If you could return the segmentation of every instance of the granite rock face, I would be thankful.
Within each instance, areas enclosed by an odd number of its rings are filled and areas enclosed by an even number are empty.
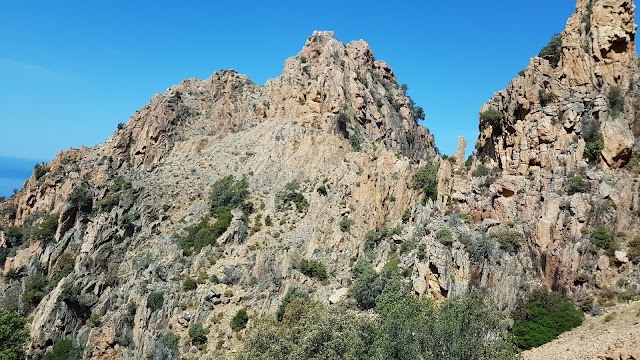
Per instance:
[[[627,242],[638,232],[640,201],[634,154],[639,126],[635,123],[636,70],[634,8],[631,2],[616,0],[578,1],[576,12],[567,23],[557,64],[535,57],[527,69],[481,108],[502,113],[500,121],[483,122],[471,161],[465,161],[463,138],[453,157],[438,156],[431,133],[417,122],[421,111],[406,95],[388,64],[376,59],[365,41],[342,44],[331,32],[314,32],[298,55],[285,61],[283,74],[261,86],[232,70],[221,71],[204,80],[188,79],[155,96],[102,145],[65,151],[30,178],[20,192],[0,206],[0,247],[10,249],[1,274],[15,274],[0,280],[0,305],[15,304],[32,317],[30,355],[38,356],[58,340],[71,338],[85,347],[85,356],[97,359],[141,359],[163,351],[160,338],[170,331],[179,337],[179,353],[184,358],[217,358],[234,352],[242,343],[228,325],[237,310],[247,308],[250,317],[273,314],[288,290],[294,287],[308,291],[313,299],[329,305],[350,299],[351,267],[358,258],[369,258],[378,270],[391,261],[397,262],[407,283],[417,295],[441,300],[478,287],[492,295],[501,309],[508,310],[528,290],[543,285],[563,291],[578,301],[612,290],[640,292],[640,274],[628,255]],[[214,221],[209,208],[210,184],[228,175],[247,180],[253,211],[234,209],[230,227],[212,244],[189,256],[177,241],[202,220]],[[412,181],[420,167],[437,164],[437,200],[425,199]],[[50,280],[48,294],[31,308],[20,297],[31,277],[40,272]],[[303,258],[323,262],[330,276],[321,282],[295,269]],[[590,237],[599,225],[606,225],[614,236],[617,248],[605,250],[591,244]],[[208,327],[209,346],[204,351],[190,345],[188,328],[198,322]],[[383,229],[390,234],[372,246],[366,242],[368,232]],[[282,199],[291,190],[309,206],[297,207]],[[585,148],[592,145],[594,133],[602,143],[593,156],[585,157]],[[45,234],[40,231],[54,213],[58,215],[56,227]],[[21,245],[8,225],[19,226],[27,236]],[[195,288],[184,286],[187,278],[197,279]],[[622,106],[611,96],[623,94]]]

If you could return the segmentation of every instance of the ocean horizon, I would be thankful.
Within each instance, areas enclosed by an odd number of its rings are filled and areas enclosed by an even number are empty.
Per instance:
[[[9,197],[13,195],[14,189],[19,190],[23,187],[24,183],[31,175],[35,165],[41,162],[40,160],[0,156],[0,196]]]

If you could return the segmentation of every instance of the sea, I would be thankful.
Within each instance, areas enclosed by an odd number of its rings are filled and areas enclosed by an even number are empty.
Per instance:
[[[28,159],[12,157],[0,156],[0,196],[9,197],[13,195],[14,191],[18,191],[23,187],[24,183],[31,175],[35,165],[41,162],[41,161],[33,159]]]

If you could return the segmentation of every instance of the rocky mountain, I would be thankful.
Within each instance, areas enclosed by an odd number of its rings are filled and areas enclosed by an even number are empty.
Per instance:
[[[637,70],[635,48],[634,4],[623,0],[578,0],[576,13],[568,20],[566,29],[503,90],[497,93],[480,111],[480,133],[473,155],[465,162],[464,139],[454,157],[438,156],[431,133],[417,122],[424,114],[405,93],[388,64],[376,59],[364,40],[343,44],[330,32],[314,32],[298,55],[285,61],[283,74],[261,86],[232,70],[222,71],[205,80],[189,79],[154,97],[102,145],[60,152],[50,163],[38,166],[19,194],[0,205],[0,250],[5,258],[0,283],[0,306],[13,306],[30,317],[32,341],[27,355],[35,357],[66,338],[84,346],[84,355],[97,359],[157,358],[168,330],[176,337],[182,358],[215,358],[234,353],[242,344],[242,335],[230,327],[230,320],[244,308],[250,318],[274,313],[290,288],[305,289],[314,300],[330,305],[348,299],[354,261],[367,256],[378,270],[391,261],[396,262],[416,295],[444,299],[477,287],[488,291],[502,310],[509,310],[527,291],[542,286],[562,291],[587,310],[640,295],[640,243],[634,246],[639,224],[637,136]],[[207,325],[208,348],[191,346],[189,330],[201,322]],[[218,183],[237,190],[216,207]],[[247,202],[229,207],[240,194]]]

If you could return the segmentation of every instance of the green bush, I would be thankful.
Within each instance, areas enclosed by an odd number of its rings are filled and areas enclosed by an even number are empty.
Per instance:
[[[276,318],[278,321],[282,321],[285,313],[288,307],[293,301],[297,299],[300,301],[305,302],[309,300],[309,295],[304,291],[294,287],[291,287],[288,291],[279,306],[276,312]]]
[[[349,232],[354,223],[354,220],[351,219],[346,216],[343,216],[339,224],[340,228],[342,232]]]
[[[511,254],[514,254],[522,247],[523,243],[522,235],[519,231],[513,230],[503,230],[501,231],[497,231],[490,234],[489,237],[495,240],[500,244],[500,248],[505,251]]]
[[[210,194],[210,206],[212,214],[217,215],[221,208],[230,210],[241,206],[249,194],[248,187],[248,183],[246,179],[239,180],[235,180],[233,176],[229,175],[218,180],[212,184]]]
[[[196,280],[189,276],[187,276],[183,282],[183,289],[186,291],[194,290],[197,288],[197,284],[198,285]]]
[[[24,359],[24,347],[28,342],[30,337],[26,319],[17,313],[0,307],[0,359],[7,360],[19,360]]]
[[[93,205],[93,197],[90,191],[86,185],[82,184],[74,187],[69,196],[67,200],[67,206],[72,209],[75,209],[81,212],[90,213],[92,209]]]
[[[40,179],[49,171],[49,167],[44,164],[44,161],[43,163],[37,164],[34,167],[34,171],[33,171],[35,179],[35,180],[39,180]]]
[[[102,319],[100,315],[96,314],[91,314],[91,315],[86,321],[86,325],[90,327],[90,328],[99,327],[102,323]]]
[[[528,349],[540,346],[553,340],[562,333],[582,324],[585,315],[579,310],[575,306],[572,302],[561,294],[556,292],[548,292],[545,290],[538,290],[531,293],[528,298],[519,302],[512,314],[514,321],[512,332],[515,338],[515,342],[518,347],[522,349]]]
[[[625,103],[624,95],[622,89],[618,86],[614,86],[609,89],[607,96],[609,107],[614,115],[618,114],[623,112]]]
[[[635,238],[630,241],[629,240],[628,248],[629,246],[628,255],[629,259],[636,264],[640,264],[640,236],[636,236]]]
[[[302,213],[306,211],[310,205],[302,193],[298,192],[300,185],[297,181],[294,180],[286,185],[284,191],[279,194],[278,197],[284,208],[293,204],[294,204],[298,212]]]
[[[147,297],[147,302],[146,306],[153,311],[160,309],[163,307],[164,299],[164,295],[162,292],[156,291],[152,291]]]
[[[490,109],[484,111],[480,113],[479,118],[480,116],[480,127],[481,129],[487,126],[491,126],[496,132],[500,132],[502,128],[502,121],[504,118],[504,113],[498,110],[493,108],[488,108]]]
[[[423,203],[426,203],[427,198],[436,201],[437,197],[437,179],[439,164],[435,162],[429,162],[424,166],[422,167],[413,175],[412,184],[413,189],[420,190],[424,195],[423,199]]]
[[[309,260],[303,259],[296,264],[295,268],[308,277],[312,277],[322,281],[326,280],[328,276],[327,271],[325,265],[321,262],[314,260]]]
[[[367,250],[371,250],[375,248],[379,245],[382,240],[390,239],[392,236],[401,234],[402,230],[402,226],[397,226],[393,228],[388,227],[384,227],[378,230],[371,230],[366,233],[364,239],[365,243],[365,247]]]
[[[490,169],[486,166],[483,164],[479,164],[476,168],[472,175],[475,177],[481,177],[486,176],[490,173]]]
[[[99,212],[109,212],[118,205],[120,200],[120,196],[116,194],[111,194],[100,200],[96,202],[95,207]]]
[[[315,303],[294,303],[290,312],[296,316],[288,316],[280,323],[271,319],[256,320],[248,331],[246,343],[239,355],[238,359],[269,359],[282,358],[282,353],[291,359],[422,359],[426,360],[445,359],[510,359],[515,357],[516,350],[507,339],[507,334],[497,314],[482,294],[473,293],[444,301],[440,306],[431,300],[412,297],[397,278],[386,287],[380,303],[378,316],[368,316],[337,306],[328,307]]]
[[[184,251],[185,255],[197,254],[206,246],[211,245],[215,246],[217,243],[217,239],[225,232],[232,222],[233,216],[229,210],[224,209],[219,210],[218,217],[215,223],[211,224],[206,220],[187,228],[187,236],[177,238],[180,246]]]
[[[541,106],[545,106],[558,100],[558,96],[551,92],[544,89],[540,89],[539,92],[539,99]]]
[[[597,160],[601,153],[604,147],[604,144],[600,130],[600,122],[596,120],[592,120],[587,122],[583,125],[582,134],[585,142],[584,157],[589,161],[593,161]]]
[[[317,189],[317,192],[321,195],[323,196],[327,196],[328,192],[325,184],[321,184]]]
[[[25,284],[25,289],[22,295],[22,299],[26,307],[30,309],[37,306],[43,298],[47,295],[49,291],[48,287],[49,283],[48,279],[42,274],[38,272],[36,272],[28,278]]]
[[[591,243],[598,247],[606,250],[610,249],[613,244],[614,239],[614,235],[612,231],[601,225],[595,228],[592,232],[590,238]]]
[[[396,262],[391,261],[387,263],[379,274],[375,271],[371,263],[364,261],[358,261],[352,269],[352,275],[354,280],[350,289],[350,294],[356,301],[357,306],[362,310],[366,310],[374,308],[377,300],[387,284],[390,280],[399,277],[399,270]]]
[[[78,360],[82,359],[82,349],[73,345],[73,341],[70,339],[65,339],[57,342],[53,345],[51,350],[44,355],[43,360]]]
[[[8,241],[10,245],[10,246],[15,247],[19,246],[22,244],[24,236],[24,232],[22,228],[17,226],[7,226],[2,229],[5,234],[5,239],[6,237]]]
[[[439,242],[446,246],[451,246],[453,243],[453,234],[449,228],[445,227],[444,227],[442,228],[441,228],[435,232],[435,239]]]
[[[566,189],[568,195],[572,195],[578,193],[585,193],[589,192],[590,188],[589,184],[583,177],[579,176],[574,176],[569,179]]]
[[[118,192],[126,190],[132,188],[132,183],[128,181],[122,175],[118,175],[112,182],[109,187],[109,190],[113,192]]]
[[[55,283],[59,282],[60,280],[70,274],[74,270],[75,262],[75,257],[71,254],[65,251],[59,258],[56,263],[53,269],[52,282]]]
[[[407,223],[410,221],[412,215],[412,211],[410,208],[406,208],[403,213],[401,218],[402,222],[406,224]]]
[[[54,213],[48,216],[41,224],[31,231],[30,237],[37,240],[50,241],[54,240],[58,225],[59,215]]]
[[[353,151],[358,152],[362,150],[362,140],[357,134],[353,133],[349,135],[349,141]]]
[[[245,328],[249,320],[246,309],[243,308],[238,311],[231,320],[230,322],[230,326],[233,331],[239,331]]]
[[[190,338],[193,345],[202,345],[206,343],[207,341],[207,333],[204,328],[202,323],[195,323],[189,327],[188,334]]]
[[[172,332],[168,331],[156,340],[153,351],[152,360],[177,359],[179,358],[179,337]]]
[[[552,67],[557,67],[561,58],[562,52],[562,34],[555,34],[551,39],[548,44],[541,50],[538,56],[549,61]]]

